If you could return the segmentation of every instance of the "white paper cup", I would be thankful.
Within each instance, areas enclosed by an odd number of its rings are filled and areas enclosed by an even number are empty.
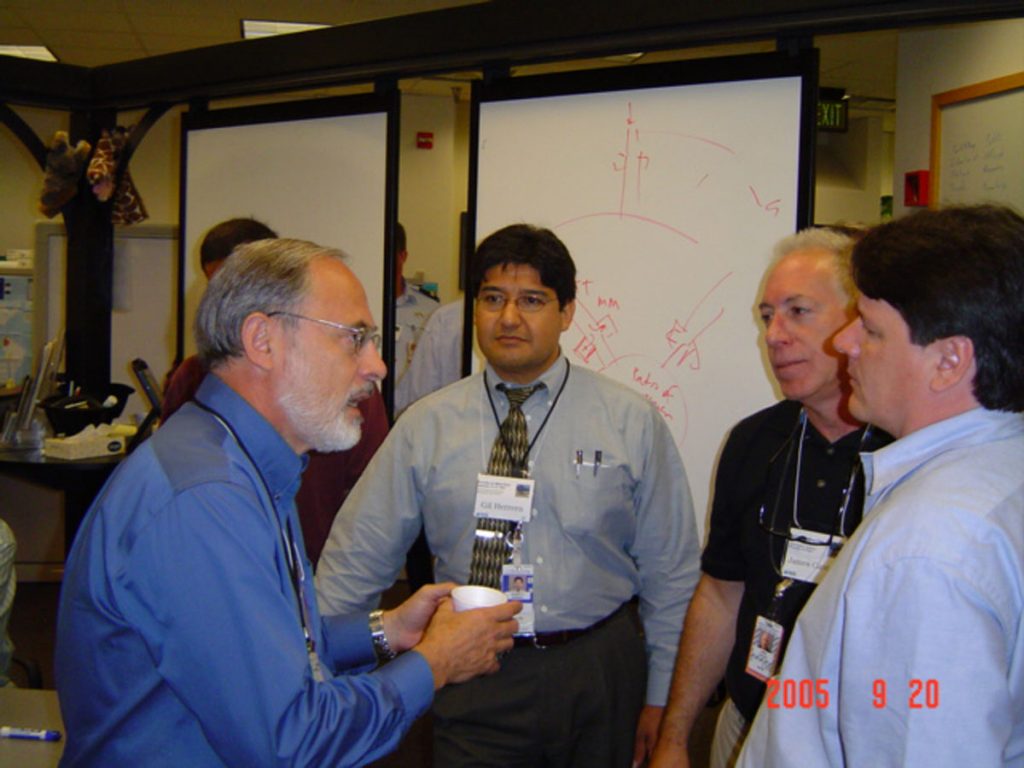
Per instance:
[[[508,601],[506,595],[500,591],[492,588],[481,586],[458,586],[452,590],[451,594],[456,612],[499,605]]]

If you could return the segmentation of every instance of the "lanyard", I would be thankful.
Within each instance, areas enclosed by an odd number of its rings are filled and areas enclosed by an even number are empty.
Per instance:
[[[273,518],[286,556],[290,580],[298,606],[300,623],[313,675],[316,680],[322,681],[323,677],[316,654],[316,645],[311,630],[311,621],[304,598],[304,586],[306,579],[301,555],[294,537],[290,518],[283,526],[277,514],[277,508],[265,477],[248,449],[242,442],[233,428],[217,411],[194,398],[196,405],[211,415],[223,427],[243,453],[259,480],[271,509]]]
[[[523,460],[528,462],[529,455],[556,407],[567,384],[571,367],[567,363],[565,375],[549,410],[528,446]],[[498,435],[510,457],[513,455],[511,449],[501,428],[501,422],[490,389],[486,369],[483,378],[487,396],[498,431]]]
[[[837,552],[841,545],[836,539],[847,535],[845,522],[861,467],[859,458],[855,458],[852,464],[841,502],[833,518],[827,542],[812,541],[800,534],[793,534],[794,529],[801,530],[798,514],[798,499],[802,470],[802,455],[807,423],[806,411],[802,409],[798,422],[789,440],[786,458],[779,480],[770,520],[765,521],[765,506],[763,502],[759,514],[759,525],[769,536],[768,543],[769,555],[773,568],[782,576],[776,563],[776,539],[780,538],[816,546],[827,545],[833,553]],[[793,494],[792,521],[784,533],[777,530],[779,508],[786,477],[791,465],[794,437],[798,440]],[[866,424],[860,438],[858,452],[862,451],[871,435],[872,426]],[[775,596],[778,601],[789,584],[785,584]],[[774,462],[783,448],[769,462]]]

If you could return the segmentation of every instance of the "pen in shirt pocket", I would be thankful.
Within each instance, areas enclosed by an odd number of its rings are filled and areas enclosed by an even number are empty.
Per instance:
[[[594,477],[598,476],[598,472],[602,465],[603,457],[603,450],[594,450],[594,457],[592,462],[584,461],[585,452],[581,449],[575,450],[573,463],[574,465],[576,477],[580,478],[582,468],[592,468]]]

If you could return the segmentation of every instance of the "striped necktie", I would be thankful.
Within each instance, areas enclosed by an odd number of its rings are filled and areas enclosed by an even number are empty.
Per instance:
[[[488,474],[511,477],[525,477],[529,447],[527,424],[521,407],[530,396],[544,385],[513,389],[502,384],[497,387],[505,394],[509,402],[509,411],[499,430],[494,442],[488,466]],[[507,562],[511,549],[509,537],[515,525],[512,521],[496,519],[478,519],[470,569],[469,583],[499,588],[502,566]]]

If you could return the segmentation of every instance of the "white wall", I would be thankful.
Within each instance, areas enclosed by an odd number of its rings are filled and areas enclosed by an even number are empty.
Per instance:
[[[12,248],[29,249],[34,248],[34,227],[36,221],[46,221],[45,217],[38,211],[37,205],[43,186],[43,174],[35,160],[28,151],[6,126],[0,128],[0,253]],[[44,143],[48,145],[55,131],[68,129],[68,116],[65,112],[18,107],[13,107],[14,111],[27,122]]]
[[[1024,20],[1016,19],[936,29],[906,31],[900,33],[897,74],[897,101],[894,164],[896,194],[894,202],[894,216],[900,216],[911,210],[903,206],[903,177],[906,172],[928,169],[931,110],[931,98],[934,94],[1007,75],[1024,70]]]
[[[846,133],[820,133],[817,146],[815,200],[815,224],[848,223],[876,224],[880,222],[880,196],[892,194],[892,132],[886,130],[881,116],[850,118],[849,129]]]
[[[401,107],[401,133],[399,175],[399,218],[407,233],[409,257],[405,267],[405,275],[411,277],[421,270],[426,280],[438,283],[441,302],[450,301],[458,295],[458,261],[459,211],[463,209],[454,206],[459,197],[465,200],[465,181],[455,184],[456,168],[460,161],[456,157],[457,110],[455,100],[449,96],[403,95]],[[416,132],[433,132],[433,149],[417,149]]]

